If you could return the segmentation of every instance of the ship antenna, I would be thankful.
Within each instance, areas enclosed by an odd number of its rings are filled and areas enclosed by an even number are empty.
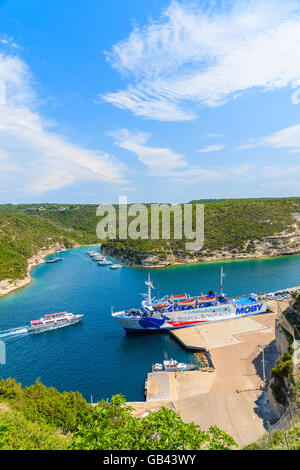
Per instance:
[[[223,279],[225,276],[224,272],[223,271],[223,266],[221,266],[221,275],[220,282],[221,280],[220,285],[220,296],[223,297]]]
[[[151,300],[152,302],[151,295],[151,289],[154,289],[154,287],[151,280],[150,273],[148,275],[148,281],[145,282],[145,283],[148,288],[148,304],[151,305]]]

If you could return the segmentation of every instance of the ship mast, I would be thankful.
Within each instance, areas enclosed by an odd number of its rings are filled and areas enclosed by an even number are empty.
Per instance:
[[[223,266],[221,266],[221,270],[220,285],[220,296],[223,297],[223,279],[225,276],[225,275],[223,271]]]
[[[150,273],[148,275],[148,281],[145,282],[145,283],[148,288],[148,303],[150,306],[152,301],[151,294],[151,289],[154,289],[154,287],[151,280]]]

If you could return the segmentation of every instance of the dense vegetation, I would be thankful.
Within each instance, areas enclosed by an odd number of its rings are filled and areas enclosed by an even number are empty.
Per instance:
[[[71,444],[71,436],[61,434],[60,432],[53,429],[53,427],[46,424],[28,421],[23,414],[0,405],[0,450],[64,450],[69,448]]]
[[[284,231],[289,232],[293,230],[291,226],[296,223],[292,213],[299,211],[300,207],[300,198],[286,198],[284,199],[251,199],[229,200],[205,203],[204,248],[197,254],[202,257],[209,257],[215,249],[219,251],[228,250],[234,254],[236,251],[250,253],[254,251],[254,240],[262,241],[264,237],[273,235]],[[172,254],[179,258],[183,255],[188,257],[192,255],[185,250],[186,239],[178,240],[170,240],[119,240],[106,242],[107,249],[112,253],[123,255],[138,264],[145,254],[156,254],[160,260],[164,260],[167,256]],[[173,237],[172,222],[171,224],[171,238]],[[202,203],[201,199],[192,203]]]
[[[14,379],[0,380],[0,449],[36,449],[111,450],[179,450],[186,449],[190,450],[203,449],[226,450],[236,446],[235,441],[229,436],[216,427],[211,427],[208,432],[203,432],[194,423],[186,424],[174,411],[163,408],[156,412],[152,412],[146,417],[139,419],[132,416],[132,409],[125,402],[125,398],[121,395],[115,395],[110,401],[101,401],[96,408],[89,406],[79,393],[60,393],[53,388],[47,388],[39,382],[32,386],[23,388]]]
[[[297,354],[294,349],[294,339],[290,332],[280,326],[281,331],[284,332],[289,344],[287,351],[285,352],[279,357],[275,366],[271,372],[272,381],[271,386],[272,391],[277,402],[284,406],[287,406],[287,388],[286,383],[288,383],[292,386],[294,401],[300,406],[300,400],[296,392],[300,387],[299,371],[295,375],[294,354]],[[300,295],[296,294],[293,302],[292,309],[288,308],[284,313],[284,317],[292,327],[296,327],[294,330],[295,340],[300,341],[299,315],[300,309]]]
[[[28,215],[19,211],[4,211],[2,206],[0,213],[0,281],[4,279],[20,279],[26,275],[28,265],[27,260],[43,248],[48,248],[58,243],[66,247],[70,247],[75,244],[88,244],[93,242],[97,239],[87,232],[77,230],[67,227],[62,226],[55,222],[46,218],[42,218],[36,215]]]
[[[0,205],[0,279],[17,279],[25,276],[27,265],[27,260],[41,248],[52,245],[59,241],[67,247],[75,243],[86,244],[99,242],[96,233],[96,227],[100,219],[96,214],[97,205],[51,204],[34,204],[29,205]],[[203,258],[208,257],[215,251],[229,250],[233,255],[236,251],[250,253],[254,251],[254,241],[283,231],[290,232],[295,221],[291,213],[300,211],[300,198],[267,199],[213,200],[205,201],[205,241],[203,249],[195,255]],[[136,264],[140,264],[142,259],[149,254],[156,254],[158,261],[165,261],[170,254],[179,259],[194,256],[185,250],[185,239],[174,241],[173,220],[171,216],[171,240],[165,240],[130,240],[108,240],[104,241],[106,251],[113,255],[125,258]],[[149,227],[151,218],[151,207],[147,205],[148,209]],[[192,203],[204,202],[200,200]]]
[[[22,389],[21,384],[12,379],[0,380],[0,401],[6,402],[16,410],[22,412],[25,418],[33,422],[37,421],[54,426],[64,432],[74,432],[82,424],[86,422],[90,414],[91,408],[83,398],[81,394],[77,392],[68,392],[60,393],[53,387],[46,387],[39,380],[33,385]]]
[[[81,205],[67,204],[62,205],[54,204],[27,204],[13,205],[7,204],[9,205],[0,205],[0,214],[17,214],[15,215],[24,214],[37,218],[38,220],[46,222],[51,221],[60,227],[62,227],[87,234],[92,237],[94,242],[96,238],[96,225],[99,220],[96,216],[96,211],[97,205],[91,205],[85,204]]]
[[[244,450],[300,450],[300,426],[298,422],[296,425],[288,429],[279,430],[272,434],[272,442],[271,442],[268,434],[266,434],[257,442],[249,445],[244,448]]]

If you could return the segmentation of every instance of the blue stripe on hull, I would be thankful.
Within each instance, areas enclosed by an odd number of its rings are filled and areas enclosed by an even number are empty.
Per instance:
[[[124,328],[125,332],[129,334],[136,333],[144,333],[156,331],[156,332],[158,331],[162,332],[163,331],[169,331],[169,329],[167,328],[152,328],[154,329],[147,328],[143,329],[135,328],[137,329],[131,328]]]
[[[187,328],[195,326],[199,326],[199,323],[191,323],[193,324],[174,327],[166,328],[160,327],[162,328],[148,328],[142,329],[124,328],[127,334],[128,333],[146,332],[159,331],[167,331],[177,329]],[[267,313],[271,310],[268,308],[267,310],[260,312],[241,315],[233,316],[233,317],[222,320],[208,321],[204,321],[205,324],[215,323],[219,321],[228,321],[233,320],[238,318],[242,318],[254,316],[263,314]]]

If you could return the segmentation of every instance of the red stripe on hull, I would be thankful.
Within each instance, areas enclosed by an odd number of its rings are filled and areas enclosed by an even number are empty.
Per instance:
[[[203,320],[201,321],[185,322],[172,322],[168,321],[168,323],[172,325],[174,327],[179,327],[184,326],[191,325],[195,324],[208,322],[210,320]]]

